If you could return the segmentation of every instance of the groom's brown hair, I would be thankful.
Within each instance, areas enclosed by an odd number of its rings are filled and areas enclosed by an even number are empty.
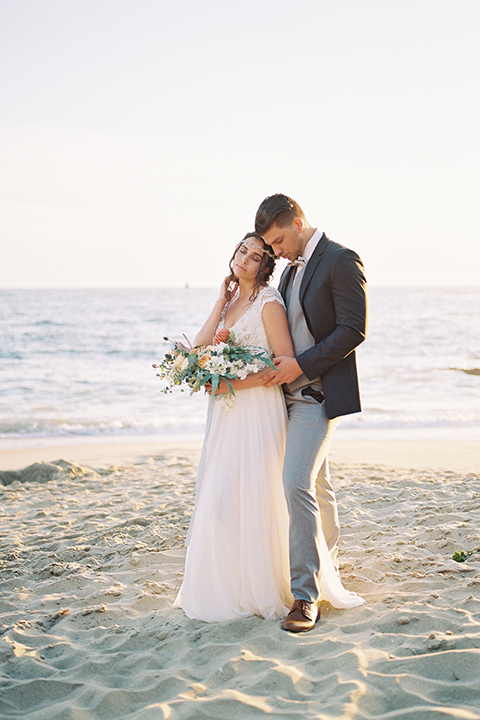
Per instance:
[[[283,194],[275,194],[264,199],[257,211],[255,219],[255,228],[256,232],[262,235],[268,231],[274,223],[279,227],[284,227],[291,224],[296,216],[305,220],[304,212],[295,200]]]

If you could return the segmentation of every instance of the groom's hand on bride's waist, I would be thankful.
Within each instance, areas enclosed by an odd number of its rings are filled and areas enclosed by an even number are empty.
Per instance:
[[[265,376],[265,381],[264,385],[267,387],[274,385],[280,385],[286,383],[291,383],[301,375],[302,371],[298,363],[294,357],[284,356],[280,356],[273,359],[273,361],[276,367],[276,371],[272,371]]]

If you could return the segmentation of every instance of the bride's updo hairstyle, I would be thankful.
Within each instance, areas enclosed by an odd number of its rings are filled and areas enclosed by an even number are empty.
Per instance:
[[[262,254],[262,258],[258,272],[256,276],[252,295],[248,298],[252,301],[256,298],[261,288],[267,284],[274,271],[276,258],[270,246],[265,243],[261,235],[255,232],[249,232],[244,237],[237,245],[229,262],[230,275],[228,278],[226,296],[230,300],[230,294],[228,290],[230,283],[237,281],[237,277],[233,271],[232,265],[235,255],[245,241],[251,238],[255,238],[261,241],[263,247],[258,249]]]

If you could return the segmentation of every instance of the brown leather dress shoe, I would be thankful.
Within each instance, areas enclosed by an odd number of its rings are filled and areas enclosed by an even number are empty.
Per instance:
[[[312,630],[320,616],[320,610],[317,603],[311,603],[302,599],[294,601],[293,605],[288,615],[284,621],[282,626],[284,630],[292,632],[303,632]]]

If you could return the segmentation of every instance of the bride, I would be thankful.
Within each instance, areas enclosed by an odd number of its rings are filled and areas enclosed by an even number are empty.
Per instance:
[[[222,382],[215,396],[210,395],[204,443],[197,475],[196,503],[187,538],[187,553],[183,583],[174,604],[182,608],[188,617],[210,622],[255,615],[265,618],[285,618],[293,601],[290,589],[288,534],[289,519],[282,483],[282,468],[286,434],[287,416],[282,390],[279,386],[263,387],[264,377],[271,371],[267,368],[242,380],[231,381],[235,394],[233,408],[221,401],[221,394],[228,392],[228,385]],[[230,274],[221,285],[219,297],[205,323],[194,339],[195,346],[212,344],[216,335],[225,340],[225,331],[233,330],[239,343],[263,348],[274,356],[294,356],[283,299],[277,290],[268,285],[275,263],[274,254],[258,233],[248,233],[238,245],[230,261]],[[353,594],[343,589],[323,540],[322,565],[322,597],[337,607],[351,607]]]

